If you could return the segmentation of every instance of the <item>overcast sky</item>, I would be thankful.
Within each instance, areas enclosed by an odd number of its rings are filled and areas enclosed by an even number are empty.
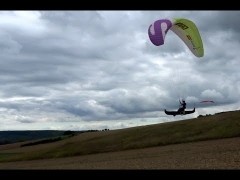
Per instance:
[[[0,11],[0,130],[61,130],[118,129],[180,120],[198,117],[200,115],[213,114],[224,111],[240,110],[240,11],[234,11]],[[148,27],[157,19],[180,17],[186,18],[194,22],[198,28],[201,35],[204,47],[204,57],[198,58],[194,56],[180,38],[170,30],[165,37],[165,44],[161,46],[154,46],[148,38]],[[177,110],[179,106],[179,98],[184,98],[187,103],[187,109],[193,109],[195,104],[196,113],[184,116],[169,116],[164,113],[164,109],[171,110]],[[198,103],[203,100],[212,100],[216,103]]]

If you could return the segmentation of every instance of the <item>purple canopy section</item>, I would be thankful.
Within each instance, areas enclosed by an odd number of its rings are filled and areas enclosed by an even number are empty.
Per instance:
[[[154,23],[149,26],[148,30],[148,34],[151,41],[154,45],[159,46],[164,44],[164,39],[167,32],[172,26],[172,22],[170,20],[166,19],[161,19],[154,22]]]

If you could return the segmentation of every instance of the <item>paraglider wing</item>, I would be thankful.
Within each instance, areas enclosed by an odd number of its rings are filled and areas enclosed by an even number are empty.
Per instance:
[[[205,103],[209,102],[214,103],[214,101],[210,100],[204,100],[199,103]]]
[[[160,46],[164,44],[165,40],[165,37],[169,29],[173,31],[187,46],[193,54],[197,57],[202,57],[204,56],[204,52],[203,43],[199,32],[198,29],[195,24],[191,21],[187,19],[183,18],[174,18],[170,19],[163,19],[157,20],[152,24],[149,26],[148,31],[149,38],[152,43],[156,46]]]
[[[170,29],[182,40],[196,57],[202,57],[204,56],[204,52],[203,43],[199,32],[198,29],[195,24],[191,21],[187,19],[183,18],[173,18],[174,22],[171,28]]]
[[[191,114],[195,112],[195,106],[193,110],[185,110],[185,114],[181,114],[181,112],[179,111],[167,111],[165,108],[165,114],[170,115],[176,116],[177,115],[182,115]]]

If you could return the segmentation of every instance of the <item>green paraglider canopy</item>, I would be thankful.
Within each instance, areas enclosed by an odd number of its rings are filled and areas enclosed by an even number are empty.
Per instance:
[[[165,40],[165,37],[169,29],[173,31],[187,46],[193,54],[197,57],[203,57],[204,55],[204,49],[202,39],[198,29],[194,22],[184,18],[173,18],[171,19],[161,19],[156,21],[152,24],[149,26],[148,33],[149,37],[151,41],[154,45],[159,46],[163,45]]]

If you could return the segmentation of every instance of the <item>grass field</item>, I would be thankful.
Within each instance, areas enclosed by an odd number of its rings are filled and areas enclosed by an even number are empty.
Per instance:
[[[237,140],[236,143],[239,143],[240,129],[240,111],[233,111],[229,112],[225,112],[214,115],[210,115],[197,118],[179,121],[131,128],[116,130],[92,132],[88,132],[76,135],[56,142],[31,146],[20,147],[24,142],[5,145],[0,146],[0,168],[9,163],[14,162],[16,168],[16,162],[21,161],[25,162],[31,160],[32,162],[41,160],[50,162],[51,161],[56,161],[56,167],[58,160],[69,158],[83,158],[100,155],[104,155],[114,153],[121,153],[136,150],[136,153],[140,156],[136,159],[147,158],[155,153],[145,153],[145,156],[141,155],[140,151],[144,151],[144,149],[159,148],[158,151],[161,151],[165,148],[169,148],[167,155],[174,159],[179,156],[183,157],[188,154],[182,154],[172,149],[178,145],[185,146],[190,150],[196,148],[190,146],[195,144],[194,143],[211,142],[211,141],[223,142],[222,139],[233,139]],[[196,156],[208,150],[211,155],[211,148],[215,148],[213,153],[217,154],[221,153],[230,154],[239,155],[240,150],[232,142],[232,149],[224,144],[225,150],[221,149],[219,145],[213,147],[208,147],[212,144],[204,145],[205,149],[202,149],[202,152],[196,149],[196,153],[192,153]],[[239,160],[235,158],[235,165],[233,166],[238,165]],[[178,155],[171,154],[170,152],[176,152]],[[214,152],[219,149],[222,152]],[[115,159],[120,156],[116,155]],[[198,143],[194,145],[200,146]],[[188,151],[183,149],[180,151]],[[157,154],[155,158],[157,159]]]

